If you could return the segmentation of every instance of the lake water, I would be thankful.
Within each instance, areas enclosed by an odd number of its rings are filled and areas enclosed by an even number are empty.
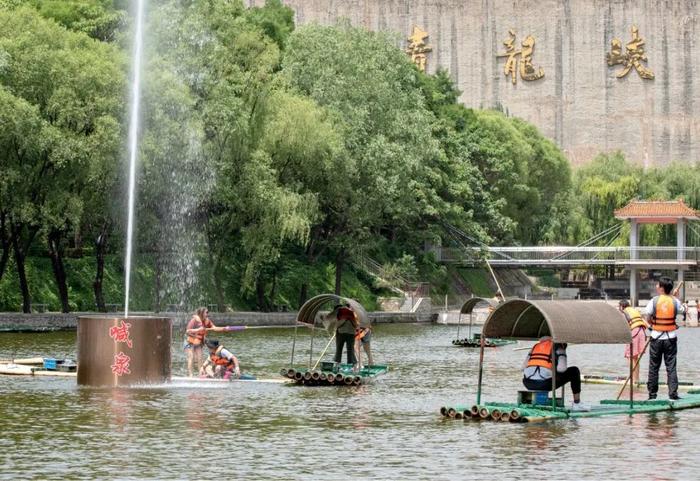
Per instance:
[[[373,385],[357,387],[310,387],[254,383],[230,383],[207,388],[195,383],[157,388],[108,389],[77,388],[74,379],[23,378],[0,376],[0,479],[281,479],[318,480],[355,479],[414,479],[437,480],[476,479],[697,479],[695,450],[700,449],[700,410],[630,416],[618,416],[528,424],[469,422],[443,419],[438,409],[445,404],[471,403],[475,400],[478,351],[451,346],[457,327],[429,325],[379,325],[372,340],[375,362],[391,364],[390,372]],[[279,377],[278,370],[289,363],[293,329],[253,329],[219,336],[238,356],[244,370],[261,378]],[[484,401],[514,401],[520,385],[520,369],[525,352],[507,346],[486,351]],[[31,334],[0,334],[0,358],[38,356],[75,357],[75,332]],[[624,346],[569,346],[569,364],[579,366],[584,374],[625,375],[629,366],[623,358]],[[700,381],[700,329],[680,330],[679,371],[681,381]],[[617,386],[583,385],[583,400],[589,402],[616,396]],[[173,374],[186,373],[180,332],[173,341]],[[300,331],[296,360],[307,362],[308,334]],[[320,352],[324,343],[317,331],[315,350]],[[644,358],[642,376],[647,376]]]

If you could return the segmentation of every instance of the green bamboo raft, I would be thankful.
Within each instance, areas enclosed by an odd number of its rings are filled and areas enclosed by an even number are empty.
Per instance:
[[[527,422],[539,422],[552,420],[607,416],[612,415],[627,415],[700,408],[700,390],[694,390],[688,392],[682,399],[674,401],[664,400],[635,401],[631,408],[629,399],[625,400],[602,400],[599,405],[592,406],[590,411],[572,411],[566,408],[540,405],[509,403],[489,403],[478,405],[463,405],[443,406],[440,411],[445,418],[481,421],[492,421],[522,423]]]
[[[628,378],[620,376],[583,375],[582,375],[580,380],[584,383],[593,384],[616,385],[624,385],[627,379]],[[694,390],[700,388],[700,385],[695,384],[692,382],[688,382],[680,381],[678,388],[681,391],[685,391]],[[641,381],[634,384],[634,388],[646,388],[647,384],[645,381]],[[659,387],[664,388],[668,385],[664,382],[659,382]]]
[[[452,345],[463,347],[480,348],[480,337],[473,337],[471,338],[457,339],[452,341]],[[510,344],[518,343],[514,340],[492,339],[487,338],[484,343],[485,347],[498,347]]]
[[[323,362],[320,369],[304,369],[283,368],[280,372],[281,375],[292,380],[298,385],[315,386],[328,386],[332,385],[341,386],[356,386],[373,383],[379,375],[385,374],[388,370],[388,365],[376,365],[366,366],[354,372],[352,364],[336,364],[332,362]]]

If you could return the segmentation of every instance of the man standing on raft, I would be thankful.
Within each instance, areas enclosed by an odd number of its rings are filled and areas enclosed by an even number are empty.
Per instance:
[[[648,303],[644,314],[647,321],[650,325],[649,364],[649,369],[647,386],[650,400],[656,399],[658,390],[658,374],[662,358],[666,367],[669,399],[674,400],[681,399],[678,395],[678,380],[676,367],[677,353],[676,315],[684,313],[684,308],[680,301],[675,296],[678,290],[671,292],[673,288],[673,281],[666,277],[661,277],[657,283],[656,289],[658,295]]]
[[[211,330],[218,332],[223,332],[225,328],[215,326],[208,316],[208,308],[200,307],[187,324],[186,331],[186,339],[184,345],[187,358],[187,366],[189,378],[194,376],[194,365],[196,361],[198,372],[202,363],[202,348],[207,332]]]

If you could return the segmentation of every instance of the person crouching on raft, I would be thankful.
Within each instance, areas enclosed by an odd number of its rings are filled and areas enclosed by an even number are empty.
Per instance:
[[[208,309],[201,307],[196,312],[187,324],[186,331],[186,339],[184,344],[184,348],[187,358],[187,368],[189,377],[193,377],[194,373],[194,364],[197,364],[197,371],[199,371],[202,363],[202,348],[206,335],[209,330],[220,332],[225,329],[215,326],[208,316]]]
[[[581,378],[580,371],[576,366],[567,367],[566,344],[554,344],[550,336],[544,336],[529,351],[523,366],[523,384],[530,391],[552,391],[552,348],[556,348],[556,389],[570,382],[574,400],[571,407],[571,411],[588,411],[589,407],[580,401],[581,385]]]
[[[632,356],[632,362],[635,367],[632,379],[633,385],[639,382],[640,374],[640,367],[639,358],[642,356],[646,346],[646,331],[648,325],[638,310],[630,306],[630,303],[626,300],[619,301],[619,309],[624,315],[630,327],[632,337],[631,350],[630,345],[626,345],[625,356],[628,360]]]
[[[205,344],[209,351],[209,356],[202,367],[201,374],[207,377],[227,380],[232,378],[236,379],[240,378],[241,374],[238,359],[217,340],[207,339]]]

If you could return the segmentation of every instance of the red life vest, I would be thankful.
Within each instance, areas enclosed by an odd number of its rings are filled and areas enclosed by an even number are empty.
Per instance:
[[[552,370],[552,361],[551,357],[553,344],[551,339],[547,339],[538,342],[530,351],[527,365],[528,367],[535,366],[543,367]]]
[[[363,339],[366,335],[370,333],[370,329],[368,328],[357,328],[356,331],[355,336],[355,340],[359,340]]]
[[[677,311],[673,296],[667,295],[659,295],[655,302],[654,309],[654,315],[652,321],[652,329],[661,332],[667,332],[677,330],[676,319]]]

